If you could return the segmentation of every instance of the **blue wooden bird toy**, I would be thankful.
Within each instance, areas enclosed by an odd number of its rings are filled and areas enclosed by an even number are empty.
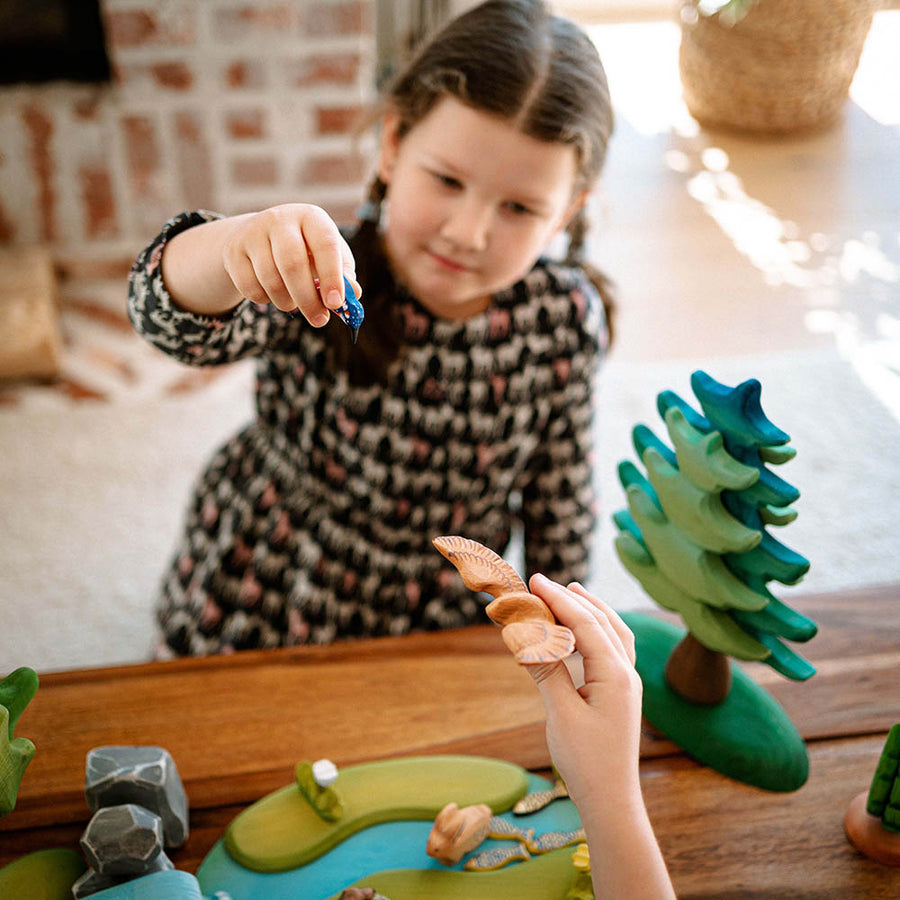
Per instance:
[[[344,304],[334,312],[352,329],[352,340],[355,345],[359,329],[364,319],[364,310],[362,305],[356,297],[353,287],[345,275],[344,280]]]

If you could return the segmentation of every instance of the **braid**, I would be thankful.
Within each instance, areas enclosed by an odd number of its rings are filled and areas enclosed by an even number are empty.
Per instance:
[[[366,201],[359,211],[359,223],[348,241],[356,263],[357,278],[363,289],[362,301],[365,309],[365,322],[358,334],[357,345],[352,344],[349,328],[328,328],[326,338],[329,348],[329,360],[336,370],[346,370],[351,384],[362,386],[375,382],[386,383],[389,367],[402,353],[402,330],[397,319],[397,308],[394,302],[394,282],[388,266],[379,229],[382,203],[388,186],[377,176],[370,185]]]
[[[569,243],[564,261],[566,265],[580,267],[597,290],[604,308],[610,344],[613,338],[616,305],[614,295],[614,287],[611,279],[597,268],[585,260],[585,241],[589,227],[586,206],[582,205],[566,227]]]

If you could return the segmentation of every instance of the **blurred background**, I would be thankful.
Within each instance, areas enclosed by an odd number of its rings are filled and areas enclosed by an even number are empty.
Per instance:
[[[0,440],[0,672],[25,664],[41,670],[143,661],[152,649],[155,592],[178,535],[190,484],[212,451],[252,416],[252,363],[216,371],[187,369],[160,355],[134,335],[125,315],[126,277],[131,261],[173,213],[199,207],[233,214],[295,199],[322,204],[339,223],[351,221],[370,171],[373,136],[355,130],[379,83],[425,31],[470,3],[367,0],[99,0],[95,7],[64,0],[6,0],[0,9]],[[813,563],[807,577],[777,595],[900,582],[900,462],[900,4],[875,0],[708,2],[573,0],[553,5],[582,24],[598,46],[608,72],[617,121],[603,182],[591,199],[590,256],[617,285],[617,342],[604,367],[598,401],[596,471],[602,506],[590,586],[620,610],[653,606],[614,558],[610,515],[625,504],[615,465],[633,456],[629,430],[640,421],[665,435],[654,405],[657,393],[670,388],[690,400],[689,373],[700,367],[727,384],[759,377],[769,417],[790,434],[798,456],[779,473],[801,490],[798,519],[778,536]]]

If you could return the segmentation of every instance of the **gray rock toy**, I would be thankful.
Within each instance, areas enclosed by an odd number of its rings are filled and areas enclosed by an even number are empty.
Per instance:
[[[171,754],[161,747],[147,746],[103,746],[89,751],[86,762],[85,792],[92,813],[103,807],[136,804],[158,815],[162,821],[164,843],[166,847],[178,847],[185,843],[189,834],[188,817],[188,800]]]
[[[140,806],[131,804],[101,808],[94,814],[81,837],[80,844],[88,864],[102,875],[131,876],[144,874],[163,849],[163,835],[162,822],[159,816]]]

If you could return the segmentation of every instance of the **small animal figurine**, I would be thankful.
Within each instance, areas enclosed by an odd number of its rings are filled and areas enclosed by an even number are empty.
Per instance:
[[[456,803],[450,802],[438,813],[426,844],[426,853],[445,865],[452,866],[458,863],[464,855],[477,847],[484,841],[488,834],[493,813],[486,804],[471,805],[460,809]]]
[[[344,301],[341,307],[334,310],[335,314],[346,324],[351,328],[353,343],[356,343],[359,329],[364,319],[364,308],[356,296],[352,284],[344,275]],[[319,279],[315,277],[314,282],[317,289],[320,285]]]
[[[526,584],[511,566],[497,554],[478,542],[458,536],[441,536],[433,539],[433,544],[440,553],[457,567],[465,585],[471,590],[487,592],[495,598],[486,608],[487,615],[502,628],[503,640],[514,655],[517,662],[523,665],[537,665],[563,660],[574,652],[574,637],[571,630],[557,623],[551,611],[541,599],[529,592]]]
[[[353,287],[347,278],[344,276],[344,304],[335,311],[339,318],[352,329],[352,340],[355,345],[359,329],[364,319],[364,308],[360,302],[356,297]]]

